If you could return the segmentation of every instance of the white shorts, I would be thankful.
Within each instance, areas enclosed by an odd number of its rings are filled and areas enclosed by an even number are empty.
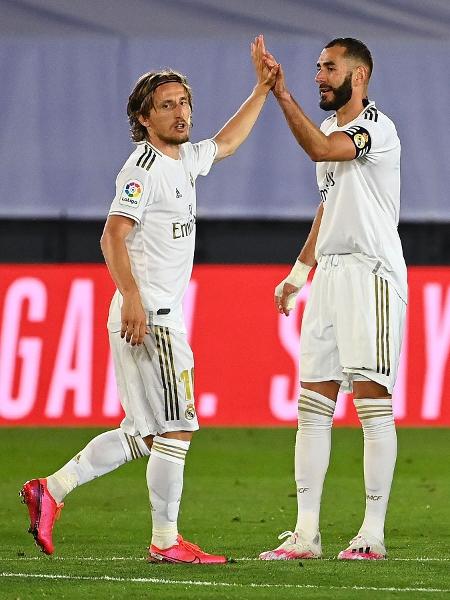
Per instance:
[[[321,257],[314,276],[309,297],[302,321],[300,344],[300,381],[314,382],[335,380],[340,383],[342,391],[352,391],[352,380],[368,379],[384,385],[391,394],[397,374],[406,310],[406,304],[387,281],[371,271],[365,263],[350,255],[330,255]]]
[[[142,437],[174,431],[196,431],[199,427],[194,402],[193,378],[194,370],[193,353],[187,341],[186,334],[157,325],[150,327],[150,333],[146,335],[142,345],[133,347],[120,337],[120,332],[109,332],[109,336],[120,400],[126,415],[120,427],[128,434],[133,436],[138,435]]]

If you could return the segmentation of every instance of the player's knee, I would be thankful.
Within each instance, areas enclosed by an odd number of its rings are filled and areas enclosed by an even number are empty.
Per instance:
[[[365,439],[377,439],[389,435],[395,434],[395,425],[391,398],[366,398],[362,399],[354,398],[354,404],[361,424],[363,429]]]
[[[335,407],[335,402],[324,395],[312,390],[301,387],[298,405],[298,424],[299,430],[305,432],[307,430],[327,429],[331,428],[332,421]]]
[[[386,387],[379,383],[368,379],[363,381],[353,381],[353,394],[355,399],[381,399],[392,398],[388,391]]]
[[[153,435],[149,435],[141,438],[142,441],[145,445],[149,452],[151,450],[153,443],[154,436]]]
[[[168,432],[161,434],[161,438],[162,437],[170,439],[175,439],[187,442],[190,442],[192,438],[194,432],[192,431],[171,431],[173,432]]]

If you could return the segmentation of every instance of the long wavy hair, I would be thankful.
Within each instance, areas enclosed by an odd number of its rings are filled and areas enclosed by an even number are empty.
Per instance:
[[[139,121],[139,116],[147,117],[154,106],[153,101],[155,89],[163,84],[171,82],[180,83],[184,88],[192,111],[192,91],[187,81],[186,76],[169,68],[160,71],[148,72],[141,76],[136,83],[129,97],[127,107],[127,111],[130,127],[131,137],[134,142],[139,142],[147,139],[147,130]]]

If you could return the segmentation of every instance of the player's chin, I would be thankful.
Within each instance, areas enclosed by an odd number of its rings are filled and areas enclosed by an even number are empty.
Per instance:
[[[334,110],[334,102],[333,100],[329,100],[321,99],[319,103],[319,107],[323,110],[327,111],[330,110]]]
[[[172,137],[167,139],[168,142],[171,143],[175,145],[180,145],[185,143],[189,141],[189,132],[187,131],[178,134]]]

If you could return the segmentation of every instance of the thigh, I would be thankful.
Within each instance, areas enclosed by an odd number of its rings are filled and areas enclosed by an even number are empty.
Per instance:
[[[372,273],[366,265],[351,263],[341,271],[340,279],[336,289],[336,327],[339,355],[344,374],[350,379],[366,378],[383,386],[391,393],[394,385],[398,369],[406,306],[388,281]]]
[[[331,285],[330,268],[325,268],[319,264],[313,279],[301,326],[300,345],[300,378],[302,382],[342,381],[343,376],[340,364],[335,330],[333,323],[333,314],[334,308],[331,293]]]
[[[313,391],[318,393],[336,402],[339,391],[340,385],[335,381],[308,382],[301,381],[301,388],[304,389]]]
[[[195,406],[194,393],[194,363],[192,351],[187,341],[187,335],[162,326],[152,326],[149,334],[145,336],[143,345],[148,358],[151,363],[151,369],[145,357],[137,362],[146,391],[148,400],[158,425],[158,434],[174,431],[194,431],[198,429],[198,423]]]
[[[133,436],[139,435],[143,437],[157,434],[157,424],[148,402],[145,386],[137,362],[137,356],[143,351],[142,347],[132,347],[120,336],[120,332],[109,332],[109,339],[114,365],[115,374],[119,397],[125,416],[120,427],[128,434]]]

